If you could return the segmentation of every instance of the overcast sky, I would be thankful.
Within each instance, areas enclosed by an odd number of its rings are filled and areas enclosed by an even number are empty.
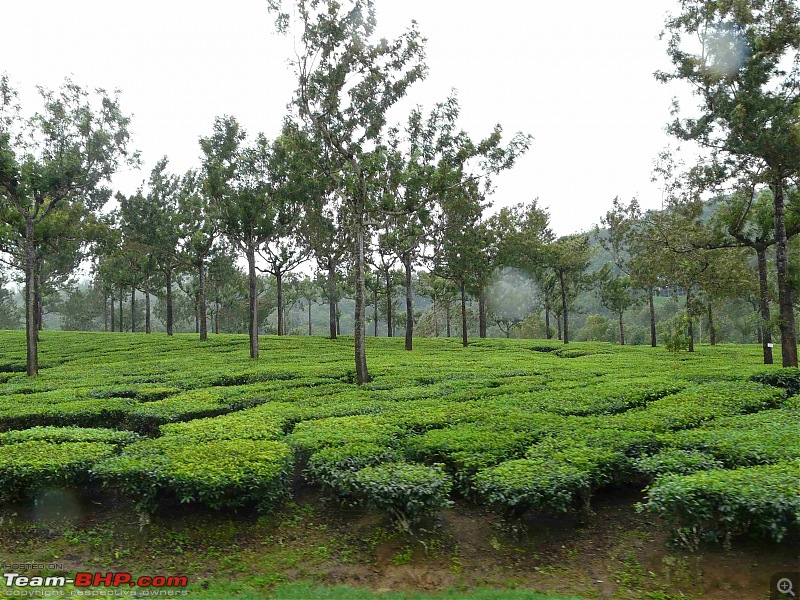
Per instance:
[[[510,172],[498,177],[494,206],[505,206],[537,198],[550,209],[554,229],[559,235],[592,227],[617,195],[626,200],[637,194],[644,207],[659,207],[661,191],[650,180],[653,161],[659,150],[673,141],[664,133],[673,95],[691,100],[677,84],[663,85],[654,80],[653,71],[668,68],[664,42],[657,39],[667,13],[676,9],[675,0],[635,0],[556,2],[513,0],[377,0],[379,28],[384,35],[396,34],[414,18],[427,41],[428,79],[412,88],[406,106],[420,104],[427,108],[457,89],[462,108],[462,127],[476,137],[487,134],[498,121],[509,135],[519,130],[535,137],[531,149]],[[57,87],[67,74],[83,86],[122,90],[122,110],[133,114],[134,146],[143,152],[143,170],[118,174],[114,184],[127,194],[134,191],[161,155],[169,156],[172,170],[179,173],[199,164],[198,136],[209,134],[215,115],[234,114],[249,132],[276,136],[296,82],[287,64],[293,41],[275,34],[265,0],[211,2],[177,0],[1,0],[0,11],[4,25],[0,43],[0,72],[7,72],[22,95],[26,115],[37,108],[35,85]]]

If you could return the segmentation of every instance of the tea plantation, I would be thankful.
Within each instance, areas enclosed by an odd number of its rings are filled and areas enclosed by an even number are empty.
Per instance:
[[[0,502],[26,501],[49,487],[99,485],[127,496],[148,512],[176,502],[202,505],[213,511],[272,511],[299,490],[312,485],[338,501],[380,510],[408,531],[456,503],[482,503],[509,515],[590,511],[594,492],[634,484],[647,489],[639,509],[667,520],[676,540],[691,548],[705,541],[730,544],[746,535],[779,542],[800,528],[800,371],[760,365],[757,346],[700,347],[693,355],[649,348],[523,340],[477,340],[464,349],[456,339],[419,339],[413,352],[403,351],[401,339],[368,339],[372,382],[360,388],[353,383],[352,339],[264,337],[260,361],[247,358],[247,337],[221,334],[204,343],[188,336],[46,332],[41,333],[41,377],[29,380],[24,374],[24,340],[21,332],[0,332]]]

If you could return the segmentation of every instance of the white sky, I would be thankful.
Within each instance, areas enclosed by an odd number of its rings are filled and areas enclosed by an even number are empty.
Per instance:
[[[428,79],[412,88],[406,106],[421,104],[427,108],[457,88],[462,108],[461,126],[475,137],[487,134],[498,121],[509,135],[518,130],[534,135],[533,146],[512,171],[498,178],[494,205],[504,206],[537,198],[551,210],[553,226],[558,235],[592,227],[618,194],[626,201],[636,194],[645,207],[659,207],[661,191],[650,180],[653,160],[660,149],[673,141],[663,132],[673,96],[681,94],[687,107],[694,103],[679,84],[659,85],[652,73],[669,67],[664,43],[657,39],[667,12],[676,10],[676,0],[633,0],[557,2],[498,0],[489,3],[470,0],[377,0],[379,28],[388,36],[400,31],[415,18],[427,43]],[[143,152],[143,170],[118,174],[114,183],[126,194],[135,190],[161,155],[169,156],[171,170],[180,173],[199,164],[198,136],[209,134],[215,115],[234,114],[250,133],[277,134],[296,82],[286,63],[293,41],[273,33],[273,20],[263,0],[212,2],[179,0],[1,0],[0,72],[7,72],[23,97],[25,115],[39,108],[33,86],[57,87],[67,74],[83,86],[122,90],[122,110],[133,114],[134,146]]]

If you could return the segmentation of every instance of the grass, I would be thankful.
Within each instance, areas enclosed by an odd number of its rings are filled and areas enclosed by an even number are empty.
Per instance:
[[[274,600],[449,600],[457,599],[474,600],[579,600],[578,596],[568,596],[544,594],[529,590],[506,590],[488,589],[460,590],[454,589],[436,593],[410,592],[378,592],[346,586],[325,587],[311,583],[289,583],[279,584],[268,593],[258,591],[259,581],[247,582],[199,591],[192,590],[189,597],[210,600],[225,600],[232,598],[243,600],[260,600],[266,598]]]

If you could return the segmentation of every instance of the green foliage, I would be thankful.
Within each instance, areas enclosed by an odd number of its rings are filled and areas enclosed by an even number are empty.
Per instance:
[[[690,321],[689,317],[685,312],[681,312],[669,319],[658,324],[659,331],[667,349],[671,352],[676,352],[688,350],[689,346],[689,339],[687,331]]]
[[[397,450],[382,445],[369,442],[355,442],[340,446],[327,446],[312,454],[308,461],[304,474],[309,480],[321,486],[326,490],[334,493],[344,500],[351,499],[354,492],[353,483],[354,474],[362,468],[401,459]]]
[[[587,317],[583,328],[579,331],[577,336],[580,341],[609,341],[612,336],[611,325],[606,317],[594,314]]]
[[[121,455],[96,464],[92,473],[108,484],[114,485],[146,507],[152,507],[155,502],[168,493],[176,496],[181,503],[196,502],[214,509],[239,507],[253,505],[260,510],[270,510],[287,495],[292,469],[291,450],[287,445],[276,441],[235,439],[193,443],[178,436],[166,436],[157,439],[142,441],[126,447]]]
[[[70,481],[83,482],[91,472],[149,508],[181,499],[211,508],[275,507],[286,494],[295,463],[302,465],[301,477],[343,503],[383,507],[405,527],[444,504],[451,486],[470,499],[516,510],[566,511],[586,507],[591,495],[603,486],[641,484],[642,480],[706,469],[723,472],[740,467],[782,464],[800,457],[796,437],[798,396],[785,398],[785,389],[746,380],[763,372],[758,346],[700,346],[697,353],[676,355],[661,349],[633,349],[605,343],[575,343],[567,352],[559,342],[485,339],[454,353],[455,340],[416,340],[417,350],[411,356],[397,340],[369,339],[374,346],[374,381],[360,388],[349,382],[351,353],[348,340],[261,337],[266,360],[250,361],[245,336],[213,336],[203,344],[191,337],[43,331],[43,369],[34,382],[13,370],[24,353],[22,332],[0,332],[0,362],[9,369],[0,385],[0,448],[99,444],[103,454],[86,456]],[[404,485],[380,491],[395,463]],[[156,439],[142,439],[123,428],[144,430]],[[34,494],[40,487],[19,487],[19,497]]]
[[[654,431],[663,431],[693,428],[716,418],[758,411],[777,406],[782,400],[781,390],[747,382],[720,382],[712,384],[703,384],[690,387],[682,392],[664,397],[649,403],[646,407],[631,410],[623,414],[610,417],[608,422],[616,426],[628,429],[642,429]]]
[[[112,398],[105,400],[79,400],[68,402],[48,404],[17,403],[3,406],[0,416],[0,428],[13,429],[44,425],[58,426],[63,425],[73,425],[85,427],[101,427],[110,423],[119,423],[124,421],[126,411],[134,404],[133,400]]]
[[[369,506],[390,512],[405,528],[449,506],[448,497],[452,487],[452,481],[440,465],[427,466],[400,462],[390,462],[366,467],[354,473],[351,484],[353,493]]]
[[[122,446],[137,441],[140,437],[135,433],[128,431],[120,431],[109,429],[86,428],[80,427],[63,427],[41,426],[28,429],[0,433],[0,445],[39,441],[53,443],[80,442],[95,442]]]
[[[676,432],[671,438],[668,444],[694,451],[695,450],[711,455],[727,467],[753,466],[761,464],[771,464],[800,457],[800,446],[797,442],[798,432],[798,418],[800,414],[797,410],[782,409],[778,410],[767,410],[753,414],[717,419],[700,428]]]
[[[772,369],[751,375],[749,380],[763,384],[778,387],[786,390],[787,395],[792,396],[800,394],[800,369],[789,367],[778,369]]]
[[[696,471],[718,469],[723,468],[722,463],[709,454],[694,450],[684,450],[676,448],[666,448],[651,456],[643,457],[635,461],[635,468],[641,473],[653,478],[669,473],[680,474],[688,474]]]
[[[671,475],[658,480],[647,490],[648,499],[644,506],[648,510],[667,520],[673,527],[677,540],[691,549],[696,549],[701,541],[721,542],[729,546],[734,536],[746,533],[780,541],[791,532],[797,532],[800,527],[800,496],[797,492],[800,487],[800,461],[790,461],[773,465],[727,470],[703,471],[689,475]]]
[[[400,427],[386,422],[382,418],[370,415],[355,415],[357,416],[334,417],[299,423],[287,440],[301,455],[308,455],[313,452],[329,446],[345,444],[364,443],[379,444],[385,446],[390,446],[394,444],[402,432]]]
[[[67,442],[56,443],[37,439],[35,435],[28,441],[21,441],[0,446],[0,500],[13,500],[32,495],[37,491],[51,487],[60,487],[84,482],[88,477],[89,469],[96,461],[112,455],[115,451],[115,446],[100,442]]]
[[[622,459],[616,451],[603,448],[594,448],[581,444],[562,444],[546,441],[531,448],[524,459],[508,461],[480,472],[475,476],[475,487],[479,495],[487,501],[518,511],[534,509],[564,512],[573,509],[577,499],[581,498],[587,507],[592,491],[601,485],[610,481],[616,464]]]

